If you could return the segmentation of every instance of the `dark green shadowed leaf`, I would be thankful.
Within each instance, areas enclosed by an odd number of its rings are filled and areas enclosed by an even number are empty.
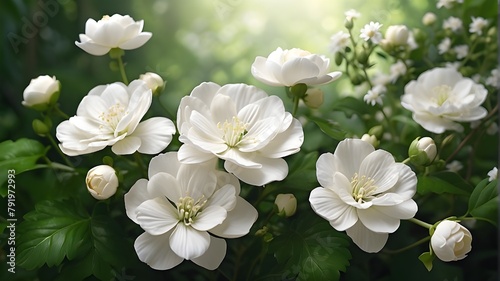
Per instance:
[[[486,178],[476,186],[469,199],[468,212],[475,217],[485,219],[495,225],[497,225],[498,215],[498,206],[499,202],[498,197],[498,180],[494,180],[490,182]]]

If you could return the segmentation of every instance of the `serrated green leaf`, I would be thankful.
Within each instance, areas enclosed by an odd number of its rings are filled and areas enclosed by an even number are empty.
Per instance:
[[[492,223],[492,224],[497,225],[498,213],[498,206],[499,202],[498,195],[498,180],[494,180],[490,182],[486,178],[476,186],[469,199],[468,212],[475,217],[485,219]]]
[[[316,177],[316,162],[318,158],[318,152],[314,151],[306,154],[300,152],[294,155],[289,158],[289,174],[285,179],[283,184],[287,186],[287,188],[305,190],[312,190],[316,185],[317,180]]]
[[[272,241],[270,246],[279,264],[283,265],[282,277],[287,278],[292,278],[296,277],[296,280],[320,281],[325,280],[338,280],[340,277],[340,271],[346,271],[351,255],[348,249],[349,241],[345,235],[336,231],[324,220],[303,216],[296,221],[285,235],[278,236]]]
[[[39,158],[45,155],[46,149],[42,144],[34,140],[23,138],[16,141],[8,140],[0,143],[0,171],[15,170],[16,175],[29,170],[36,168],[36,163]],[[6,188],[5,183],[7,179],[6,175],[5,176],[0,177],[1,196],[6,196]]]
[[[90,233],[90,218],[86,213],[82,206],[76,202],[71,200],[65,200],[63,201],[42,201],[35,206],[35,210],[25,215],[24,220],[19,226],[18,230],[19,234],[18,255],[18,265],[22,267],[30,270],[41,267],[44,263],[50,266],[58,265],[62,262],[64,258],[72,259],[88,251],[89,247],[88,240]]]
[[[335,123],[331,121],[316,117],[311,116],[307,117],[316,124],[317,124],[321,131],[332,138],[338,140],[343,140],[345,137],[346,133],[340,126],[340,125]]]
[[[418,176],[417,190],[419,194],[423,194],[432,193],[441,194],[445,193],[458,195],[469,196],[472,190],[472,186],[457,174],[449,171],[446,171],[433,174],[429,176]]]

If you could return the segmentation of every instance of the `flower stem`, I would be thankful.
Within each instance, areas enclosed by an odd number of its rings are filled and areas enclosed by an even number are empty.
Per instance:
[[[55,105],[54,107],[54,111],[62,117],[66,119],[67,119],[71,118],[64,112],[60,109],[58,105]]]
[[[122,58],[122,56],[118,56],[117,59],[121,76],[124,83],[127,85],[129,84],[126,74]]]
[[[420,226],[425,227],[425,228],[430,229],[433,225],[430,224],[422,221],[415,218],[411,218],[407,221],[410,221]]]
[[[147,175],[147,170],[143,161],[140,154],[137,152],[136,152],[132,155],[134,155],[134,158],[140,169],[143,176],[147,178],[148,174]]]
[[[293,98],[293,107],[292,114],[295,118],[297,112],[300,99],[301,98],[299,98],[295,96]]]
[[[407,158],[401,162],[403,163],[401,164],[405,164],[411,161],[411,160],[409,157]]]
[[[53,135],[47,134],[46,136],[49,140],[52,146],[53,146],[64,161],[68,167],[74,168],[73,164],[69,161],[68,157],[62,152],[60,148],[57,144],[52,136]]]
[[[383,252],[389,254],[397,254],[405,251],[417,246],[430,240],[431,236],[427,236],[409,245],[402,248],[396,250],[392,250],[384,249]]]

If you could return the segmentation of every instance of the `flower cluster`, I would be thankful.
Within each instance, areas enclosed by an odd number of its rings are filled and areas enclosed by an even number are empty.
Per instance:
[[[122,80],[94,86],[81,100],[74,115],[66,115],[58,105],[62,83],[54,76],[42,75],[32,80],[24,90],[22,105],[42,114],[32,122],[36,134],[47,139],[63,163],[53,162],[47,148],[38,143],[2,144],[22,159],[19,171],[49,168],[65,174],[57,179],[72,186],[79,180],[87,199],[77,192],[69,197],[78,201],[50,200],[26,215],[21,228],[20,259],[27,268],[57,264],[63,275],[73,268],[93,263],[89,272],[80,273],[107,280],[121,265],[108,254],[118,248],[117,225],[121,224],[126,248],[136,252],[137,263],[144,263],[153,269],[174,272],[172,278],[201,267],[237,281],[245,273],[247,281],[259,275],[269,281],[279,275],[284,279],[338,280],[350,262],[357,263],[359,254],[384,252],[381,264],[410,247],[426,246],[419,259],[430,272],[435,258],[443,262],[459,261],[472,254],[473,234],[481,235],[479,221],[496,225],[498,165],[491,153],[482,153],[481,147],[496,147],[498,100],[499,71],[491,55],[497,50],[495,21],[480,14],[466,18],[458,16],[463,0],[438,0],[436,6],[446,17],[430,12],[424,13],[421,28],[371,21],[357,28],[363,16],[354,9],[345,12],[344,30],[331,34],[329,47],[331,58],[298,48],[284,49],[278,47],[266,56],[256,56],[247,73],[267,87],[284,89],[283,96],[246,83],[195,82],[180,100],[175,113],[156,111],[154,105],[168,88],[162,76],[153,72],[144,73],[129,82],[123,60],[125,52],[144,46],[153,33],[143,31],[144,21],[120,14],[88,20],[76,46],[94,56],[110,55],[112,70],[118,70]],[[420,237],[417,226],[426,228],[429,233]],[[350,84],[347,90],[335,80],[343,80]],[[35,230],[41,227],[41,222],[49,224],[50,229]],[[45,250],[49,253],[42,258],[34,254]],[[78,168],[72,159],[84,162]],[[56,252],[52,244],[62,245]],[[160,277],[154,273],[145,279]],[[350,252],[349,247],[362,250]],[[60,122],[52,128],[53,120]]]

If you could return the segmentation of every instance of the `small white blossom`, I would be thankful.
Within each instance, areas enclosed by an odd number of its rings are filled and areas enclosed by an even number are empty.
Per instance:
[[[361,32],[360,36],[364,41],[368,41],[370,40],[375,44],[379,44],[382,39],[382,34],[380,31],[381,26],[382,28],[382,24],[373,21],[368,24],[367,24],[362,28],[360,32]]]
[[[50,104],[56,101],[60,91],[60,83],[55,76],[51,77],[47,75],[42,75],[31,80],[29,85],[25,89],[23,93],[23,98],[22,105],[29,107],[35,107],[46,108]]]
[[[431,237],[431,241],[430,243],[434,254],[441,260],[447,262],[460,260],[464,259],[471,250],[472,235],[469,230],[455,221],[445,220],[439,223]]]
[[[88,192],[96,199],[101,200],[107,199],[116,193],[119,183],[118,178],[115,170],[111,166],[105,165],[99,165],[89,170],[86,177],[86,184]]]
[[[346,47],[349,45],[350,41],[350,36],[347,32],[340,31],[331,36],[330,40],[329,49],[332,54],[337,54],[335,53],[339,52],[343,53]]]
[[[387,74],[381,72],[377,72],[371,77],[371,81],[373,85],[386,85],[391,82],[391,76]]]
[[[465,45],[459,45],[454,47],[453,50],[455,51],[457,59],[462,59],[466,57],[469,51],[469,46],[464,44]]]
[[[443,24],[443,29],[449,29],[453,31],[453,32],[457,32],[458,30],[462,28],[463,24],[462,20],[460,18],[454,17],[450,17],[444,21]]]
[[[407,45],[410,50],[414,50],[418,48],[419,47],[415,39],[414,33],[411,31],[410,30],[407,42]]]
[[[400,77],[406,74],[407,70],[407,68],[405,64],[400,60],[399,59],[396,63],[391,65],[390,68],[390,78],[392,83],[395,83],[399,77]]]
[[[444,7],[447,9],[450,9],[453,5],[455,3],[463,3],[463,0],[439,0],[436,5],[436,6],[438,9]]]
[[[351,21],[352,19],[356,19],[360,17],[362,15],[359,12],[353,9],[349,9],[351,10],[346,11],[344,14],[346,18],[346,20]]]
[[[489,176],[489,182],[494,181],[492,180],[498,179],[498,169],[499,168],[495,167],[486,174]]]
[[[437,19],[437,15],[431,12],[428,12],[423,16],[422,21],[423,24],[428,26],[434,24]]]
[[[488,26],[489,22],[485,19],[481,17],[472,17],[472,22],[470,23],[469,30],[470,33],[474,33],[478,35],[482,35],[483,29]]]
[[[499,69],[493,69],[490,74],[490,76],[486,78],[485,84],[496,88],[500,87],[500,73]]]
[[[438,52],[439,54],[443,54],[449,51],[449,50],[451,46],[451,42],[450,38],[446,37],[439,43],[438,48]]]
[[[459,68],[461,64],[459,61],[454,61],[456,62],[446,62],[445,64],[445,68],[450,68],[458,71]]]
[[[498,131],[498,126],[496,122],[494,122],[490,124],[486,130],[486,133],[489,135],[495,135]]]
[[[386,87],[382,85],[376,85],[371,89],[370,89],[364,97],[364,101],[368,104],[370,104],[373,106],[376,104],[382,105],[383,102],[382,99],[383,94],[386,92]]]
[[[446,165],[446,167],[449,171],[457,173],[462,169],[463,169],[463,167],[462,163],[456,160],[453,160],[453,161]]]

